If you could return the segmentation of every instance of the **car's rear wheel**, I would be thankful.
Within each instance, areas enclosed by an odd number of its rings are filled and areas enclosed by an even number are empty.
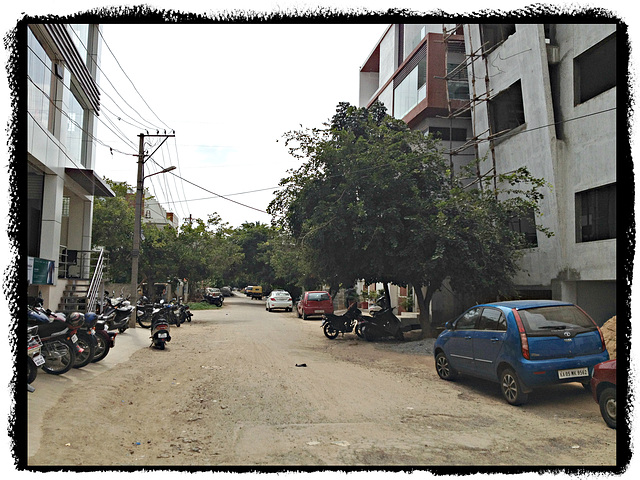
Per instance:
[[[444,380],[452,380],[457,377],[457,373],[451,366],[446,356],[443,352],[439,352],[436,356],[435,362],[436,366],[436,370],[440,378]]]
[[[606,388],[601,394],[599,400],[600,410],[603,418],[607,425],[611,428],[616,429],[616,388]]]
[[[506,368],[501,372],[500,379],[501,391],[506,401],[512,405],[520,405],[526,403],[528,396],[523,390],[522,385],[515,372],[510,368]]]

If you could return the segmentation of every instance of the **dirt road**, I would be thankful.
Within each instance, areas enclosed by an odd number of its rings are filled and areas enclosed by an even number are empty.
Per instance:
[[[77,411],[56,404],[44,414],[45,422],[31,421],[29,429],[39,429],[42,440],[27,461],[32,466],[210,466],[214,468],[229,466],[436,466],[467,465],[587,466],[616,464],[616,433],[604,424],[596,404],[578,383],[534,391],[527,405],[512,408],[502,400],[497,385],[472,379],[444,382],[435,373],[429,343],[398,342],[367,343],[351,333],[332,341],[323,336],[319,320],[299,320],[294,313],[266,312],[262,302],[232,296],[219,311],[196,311],[192,322],[171,330],[172,340],[165,351],[142,347],[126,361],[81,382],[69,382],[64,402],[78,405]],[[29,396],[29,409],[38,402],[38,382],[62,382],[66,380],[41,372],[35,382],[36,392]],[[84,368],[99,368],[98,363]]]

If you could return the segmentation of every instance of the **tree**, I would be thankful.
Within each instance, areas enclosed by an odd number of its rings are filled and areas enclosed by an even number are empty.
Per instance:
[[[131,267],[131,255],[135,217],[135,209],[128,199],[128,194],[133,188],[125,182],[117,182],[106,179],[106,181],[116,195],[115,197],[98,197],[94,198],[92,232],[92,245],[105,248],[109,255],[109,266],[111,278],[115,282],[125,283],[130,281]]]
[[[504,295],[512,290],[511,278],[516,269],[522,237],[507,228],[507,217],[521,214],[524,209],[537,209],[542,181],[533,178],[524,170],[496,179],[507,183],[507,189],[488,192],[475,188],[462,188],[462,183],[451,175],[448,164],[439,152],[437,140],[418,131],[411,131],[405,123],[389,116],[382,104],[376,103],[367,109],[341,103],[327,128],[289,132],[285,136],[291,154],[304,162],[279,183],[282,187],[268,208],[275,222],[310,252],[310,266],[330,285],[351,285],[359,278],[369,283],[380,282],[414,286],[420,305],[420,322],[426,335],[431,326],[428,303],[447,277],[456,290],[473,296]]]
[[[230,230],[217,214],[210,214],[206,222],[200,219],[186,222],[177,230],[167,226],[162,228],[143,223],[139,262],[139,269],[142,281],[152,286],[157,280],[162,282],[186,278],[193,283],[207,281],[216,284],[222,280],[225,271],[242,260],[242,254],[238,246],[230,241]],[[98,198],[94,203],[93,234],[93,243],[105,248],[109,255],[111,280],[120,283],[130,282],[132,244],[135,216],[135,209],[130,201],[132,189],[126,182],[115,182],[106,180],[117,195],[111,198]],[[155,294],[150,290],[149,295]]]

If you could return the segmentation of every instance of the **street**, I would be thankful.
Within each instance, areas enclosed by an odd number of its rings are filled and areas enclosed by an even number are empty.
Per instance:
[[[293,312],[267,312],[263,302],[235,294],[218,310],[194,311],[193,321],[171,330],[172,340],[164,351],[148,348],[147,331],[138,327],[117,336],[115,348],[103,361],[58,377],[40,371],[28,400],[29,466],[189,466],[319,466],[443,466],[462,465],[507,466],[614,466],[616,462],[616,431],[607,428],[591,395],[576,383],[533,391],[526,406],[512,407],[503,400],[497,384],[466,378],[448,383],[437,378],[431,351],[416,352],[394,341],[369,343],[350,333],[331,341],[322,334],[320,319],[301,320]],[[125,356],[117,357],[117,349],[128,349]]]

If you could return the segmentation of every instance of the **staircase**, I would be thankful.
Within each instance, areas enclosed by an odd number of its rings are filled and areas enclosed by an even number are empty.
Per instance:
[[[84,313],[95,311],[99,288],[103,281],[103,277],[106,261],[105,252],[101,249],[92,253],[99,253],[96,260],[94,255],[90,255],[90,264],[91,278],[67,278],[67,282],[61,301],[58,305],[58,310],[67,314],[77,311]]]
[[[87,298],[91,281],[83,279],[68,279],[61,299],[61,303],[58,304],[58,310],[67,314],[77,311],[83,313],[87,313]]]

